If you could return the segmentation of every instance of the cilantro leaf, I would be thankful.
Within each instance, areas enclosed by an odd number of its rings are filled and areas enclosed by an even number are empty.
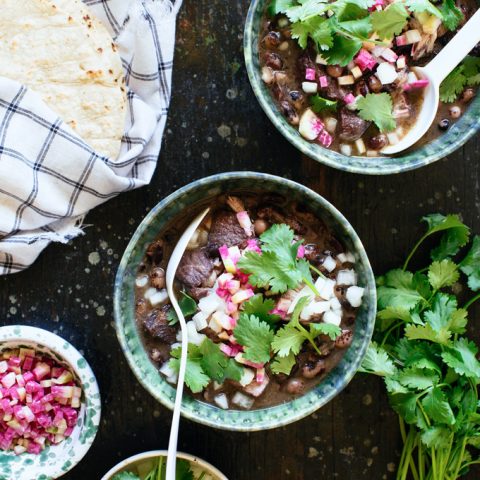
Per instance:
[[[455,370],[457,374],[473,378],[480,378],[480,362],[475,358],[478,351],[476,346],[473,342],[469,342],[466,338],[461,338],[453,343],[452,347],[447,347],[442,354],[443,361],[450,367]]]
[[[396,375],[396,379],[403,385],[412,389],[419,390],[423,390],[432,386],[438,383],[439,379],[438,375],[432,371],[428,369],[422,369],[414,367],[415,368],[406,368]]]
[[[401,306],[395,306],[395,307],[391,305],[386,308],[382,310],[377,313],[377,318],[384,320],[395,320],[400,319],[407,323],[413,321],[410,312],[405,308]]]
[[[358,99],[356,103],[357,108],[359,111],[359,116],[365,120],[374,122],[381,132],[390,131],[394,130],[396,127],[396,122],[392,112],[393,106],[390,94],[384,92],[379,94],[371,93],[367,94],[366,96]]]
[[[425,411],[429,418],[436,422],[451,425],[455,424],[455,417],[450,405],[441,389],[442,388],[434,387],[422,400],[422,404]]]
[[[449,439],[450,431],[447,427],[441,426],[435,426],[425,429],[421,435],[421,439],[424,444],[429,448],[448,448],[449,442],[448,444]]]
[[[412,424],[416,423],[417,419],[417,395],[413,393],[409,392],[407,393],[398,393],[390,394],[390,403],[392,407],[407,423]]]
[[[464,16],[461,10],[456,7],[455,0],[444,0],[440,8],[442,15],[442,21],[446,28],[452,31],[456,30],[460,22],[463,20]]]
[[[382,348],[378,346],[375,342],[371,342],[368,348],[359,370],[359,371],[385,377],[386,376],[394,375],[396,371],[396,367],[386,351]]]
[[[442,328],[438,331],[434,331],[430,324],[422,325],[417,325],[409,324],[405,329],[405,335],[408,339],[413,340],[428,340],[437,343],[446,345],[451,337],[451,333],[445,328]]]
[[[199,393],[209,384],[211,380],[205,373],[201,365],[202,356],[198,347],[192,344],[188,344],[188,351],[185,378],[185,383],[193,393]],[[171,352],[172,357],[169,362],[169,366],[177,373],[179,372],[180,362],[181,348],[179,347]]]
[[[315,95],[310,97],[310,101],[312,110],[317,113],[318,113],[325,110],[336,110],[337,108],[337,101],[333,101],[323,98],[317,94]]]
[[[408,8],[410,12],[416,12],[420,13],[422,12],[426,12],[439,18],[443,20],[443,15],[441,11],[436,7],[428,0],[406,0],[405,4]]]
[[[480,57],[468,56],[464,58],[463,63],[465,76],[467,77],[467,84],[471,86],[472,85],[478,85],[480,82]]]
[[[280,13],[283,13],[287,11],[296,4],[296,0],[272,0],[269,6],[268,12],[270,16],[274,16]]]
[[[178,303],[181,310],[185,318],[187,318],[196,313],[197,309],[197,305],[194,299],[188,295],[183,291],[181,291],[182,297]],[[167,312],[167,318],[169,325],[174,325],[178,323],[178,317],[173,307]]]
[[[417,290],[413,274],[410,272],[405,272],[399,268],[388,272],[384,278],[384,284],[377,289],[378,301],[379,308],[383,309],[389,307],[398,307],[410,310],[420,303],[424,298]]]
[[[439,332],[443,328],[449,329],[451,316],[457,306],[457,302],[455,297],[442,293],[438,293],[433,300],[432,308],[424,313],[424,317],[427,323],[431,325],[434,331]]]
[[[368,40],[372,27],[371,21],[369,16],[360,19],[358,18],[353,19],[334,23],[335,31],[339,30],[347,33],[359,39]]]
[[[469,228],[464,225],[460,227],[454,227],[449,229],[442,235],[439,246],[438,246],[431,251],[431,259],[439,261],[451,257],[457,254],[461,247],[465,246],[468,242],[470,234]]]
[[[307,47],[307,42],[309,37],[314,41],[317,46],[318,50],[325,50],[333,46],[332,30],[329,22],[323,17],[319,16],[315,16],[302,21],[298,21],[292,24],[291,30],[292,38],[296,39],[303,50]]]
[[[328,9],[326,5],[328,0],[304,0],[300,2],[300,5],[295,5],[285,9],[284,12],[292,23],[302,20],[302,21],[308,18],[313,16],[320,15]]]
[[[332,324],[322,323],[310,323],[310,331],[315,337],[319,335],[326,335],[330,337],[330,339],[334,341],[340,335],[342,331],[340,327],[336,325]]]
[[[430,266],[428,272],[428,276],[430,283],[434,289],[438,290],[444,287],[450,286],[454,284],[459,278],[459,273],[458,268],[456,264],[450,260],[445,259],[440,262],[435,260]]]
[[[271,299],[264,299],[261,293],[256,294],[247,301],[243,303],[243,312],[249,315],[254,315],[259,318],[259,320],[267,323],[273,325],[281,320],[281,316],[269,313],[275,308],[275,301]]]
[[[227,357],[220,349],[219,345],[207,338],[199,345],[199,350],[202,355],[200,363],[203,370],[211,379],[221,383],[227,378],[237,381],[239,381],[243,373],[243,369],[233,360]]]
[[[244,358],[253,362],[264,363],[270,361],[270,354],[271,346],[274,336],[274,332],[266,322],[261,321],[255,315],[241,314],[237,324],[234,330],[234,335],[237,342],[245,347]]]
[[[322,54],[329,64],[335,65],[346,66],[355,56],[362,47],[362,41],[358,39],[350,39],[338,34],[334,36],[332,47],[323,53]]]
[[[440,86],[440,99],[442,102],[449,103],[454,102],[458,96],[463,90],[467,82],[467,78],[464,74],[464,68],[462,64],[453,70],[442,82]]]
[[[472,245],[470,250],[466,256],[460,263],[460,268],[463,273],[468,276],[468,284],[472,291],[476,291],[480,289],[480,236],[476,235],[473,240]]]
[[[294,327],[288,324],[279,330],[276,334],[274,338],[272,343],[272,347],[273,351],[277,353],[281,357],[285,357],[292,353],[296,356],[300,351],[301,347],[305,339],[304,335]]]
[[[390,39],[395,35],[400,34],[408,20],[409,14],[402,2],[391,3],[386,9],[380,11],[376,11],[371,14],[372,26],[381,39]]]
[[[284,374],[289,375],[292,369],[296,362],[294,352],[290,352],[287,356],[284,357],[276,356],[270,367],[272,372],[275,374]]]

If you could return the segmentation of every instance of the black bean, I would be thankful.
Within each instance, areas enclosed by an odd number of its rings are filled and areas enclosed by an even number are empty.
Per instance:
[[[354,92],[355,96],[365,96],[369,93],[369,89],[365,80],[361,79],[362,80],[357,81],[355,85],[354,86]]]
[[[288,393],[293,394],[301,394],[304,392],[305,388],[305,384],[303,380],[296,378],[292,378],[294,379],[289,380],[286,386],[286,389]]]
[[[270,31],[264,38],[263,40],[265,44],[268,48],[274,48],[278,46],[280,44],[281,40],[281,36],[279,32],[274,31]]]
[[[448,129],[450,125],[450,121],[448,119],[444,118],[445,119],[440,120],[438,124],[438,128],[443,131],[449,130]]]
[[[278,70],[282,69],[283,65],[283,61],[281,56],[276,53],[272,52],[268,52],[265,56],[265,64],[273,69]]]
[[[339,337],[336,338],[335,345],[336,347],[342,349],[347,348],[352,343],[353,339],[353,332],[350,330],[342,330],[342,332]]]
[[[296,125],[299,123],[299,119],[298,115],[296,111],[289,102],[285,101],[282,101],[280,105],[282,113],[288,120],[292,125]]]
[[[469,102],[475,95],[475,93],[474,89],[470,88],[466,88],[468,89],[465,89],[462,95],[462,101],[465,103]]]
[[[379,150],[387,145],[388,141],[388,140],[385,134],[379,134],[372,137],[367,140],[367,143],[370,148],[374,150]]]
[[[162,268],[158,267],[153,269],[150,273],[150,284],[154,287],[158,289],[162,289],[165,288],[165,270]]]
[[[318,360],[317,362],[313,363],[314,362],[309,362],[305,363],[302,369],[302,376],[305,378],[309,379],[313,378],[321,373],[325,370],[325,364],[323,360]]]

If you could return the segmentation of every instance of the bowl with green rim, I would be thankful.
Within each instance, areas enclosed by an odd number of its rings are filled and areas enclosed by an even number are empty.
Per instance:
[[[76,384],[82,388],[81,404],[78,415],[78,420],[70,436],[58,444],[48,446],[38,455],[26,453],[16,455],[12,450],[6,451],[0,449],[0,480],[48,480],[58,478],[65,474],[81,461],[93,443],[99,426],[101,413],[101,403],[98,385],[94,374],[86,360],[77,349],[64,339],[55,334],[40,328],[22,325],[0,326],[0,351],[21,348],[29,348],[52,359],[73,373]]]
[[[244,34],[244,54],[246,66],[250,82],[255,95],[262,108],[272,123],[285,138],[302,153],[319,162],[334,168],[348,172],[375,175],[395,174],[419,168],[432,163],[447,156],[459,148],[475,134],[480,130],[480,95],[476,95],[460,119],[451,126],[449,130],[430,142],[418,148],[413,147],[404,153],[396,156],[368,157],[347,156],[306,140],[299,134],[298,130],[289,124],[276,105],[268,88],[261,78],[261,68],[258,51],[258,47],[263,15],[271,0],[252,0],[246,19]]]
[[[365,287],[364,301],[358,313],[353,341],[340,362],[318,386],[293,401],[272,407],[249,411],[225,410],[197,400],[187,394],[183,397],[182,414],[187,418],[212,427],[234,431],[254,431],[278,427],[298,420],[310,414],[325,404],[340,392],[351,380],[358,368],[365,353],[373,331],[376,311],[376,294],[374,276],[364,248],[354,229],[342,214],[324,198],[306,187],[290,180],[266,174],[251,172],[233,172],[220,174],[198,180],[174,192],[153,208],[138,227],[124,253],[116,277],[114,291],[114,311],[116,331],[122,349],[131,368],[139,381],[157,400],[168,408],[173,409],[175,390],[160,374],[149,358],[148,353],[144,347],[135,320],[135,302],[134,293],[136,276],[148,245],[155,240],[164,227],[186,211],[193,217],[195,213],[195,205],[223,193],[236,191],[271,192],[282,195],[292,201],[299,201],[305,205],[326,224],[347,249],[355,254],[359,284]]]
[[[166,458],[168,453],[165,449],[140,453],[132,456],[122,461],[113,467],[103,476],[101,480],[112,480],[115,475],[124,472],[129,472],[141,474],[139,467],[142,472],[150,472],[155,466],[155,462],[161,457]],[[199,479],[202,473],[203,475],[202,480],[228,480],[226,476],[215,467],[204,460],[189,454],[181,452],[177,452],[177,460],[182,459],[189,462],[195,480]]]

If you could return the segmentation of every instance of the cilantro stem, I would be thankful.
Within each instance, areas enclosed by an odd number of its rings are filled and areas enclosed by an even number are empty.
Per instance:
[[[403,271],[406,271],[408,265],[411,259],[416,252],[419,247],[423,242],[430,234],[428,231],[426,234],[422,236],[418,242],[417,242],[408,256],[402,268]]]
[[[387,331],[384,337],[380,346],[382,347],[385,345],[386,341],[392,332],[396,329],[400,327],[403,323],[403,321],[399,321],[399,322],[393,324]]]
[[[469,307],[478,300],[480,299],[480,293],[479,293],[471,299],[465,304],[463,308],[466,310],[468,310]]]
[[[309,267],[322,278],[325,279],[327,278],[322,272],[311,264],[309,262]]]
[[[300,330],[307,340],[309,341],[316,351],[321,357],[323,356],[321,352],[318,348],[313,338],[310,334],[300,323],[298,321],[296,327]]]
[[[320,296],[320,294],[318,290],[315,286],[315,285],[310,282],[309,280],[304,277],[303,276],[303,281],[312,291],[316,296]]]

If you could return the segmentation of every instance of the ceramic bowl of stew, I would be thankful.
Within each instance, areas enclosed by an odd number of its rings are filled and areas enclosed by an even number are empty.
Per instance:
[[[313,85],[318,81],[318,93],[327,99],[319,76],[325,74],[325,63],[317,64],[313,56],[310,62],[310,69],[305,70],[298,66],[300,62],[295,53],[286,54],[282,44],[295,42],[287,37],[277,36],[280,28],[273,20],[271,44],[267,49],[264,36],[269,32],[268,22],[271,17],[266,14],[272,0],[252,0],[246,20],[244,35],[244,50],[246,66],[252,89],[266,115],[283,136],[302,153],[317,161],[334,168],[355,173],[378,175],[399,173],[411,170],[427,165],[447,156],[463,145],[467,141],[480,129],[480,96],[470,92],[469,99],[462,103],[461,93],[455,103],[441,105],[436,119],[425,138],[405,152],[390,156],[382,156],[381,151],[377,152],[378,156],[369,156],[368,141],[365,141],[366,149],[362,155],[356,153],[355,141],[345,147],[351,151],[348,155],[341,153],[343,146],[338,144],[340,114],[336,118],[339,123],[333,126],[332,135],[327,134],[328,124],[322,116],[323,131],[329,138],[326,149],[321,143],[326,144],[320,136],[314,141],[306,140],[299,132],[298,118],[305,107],[305,98],[297,110],[298,115],[294,120],[294,124],[287,119],[297,114],[293,109],[297,102],[302,102],[303,97],[310,98],[309,94],[303,92],[301,80]],[[283,75],[282,70],[293,77],[282,87],[276,80],[262,79],[262,69],[267,63],[273,67],[267,69],[270,75]],[[454,106],[461,111],[461,117],[453,119],[449,106]],[[289,98],[290,93],[282,93],[282,88],[289,88],[295,83],[294,97]],[[350,75],[349,67],[344,67],[341,74],[347,83]],[[477,2],[472,0],[467,2],[469,10],[474,11]],[[358,77],[352,78],[355,83],[346,88],[358,87]],[[346,105],[341,110],[348,116],[352,116]],[[407,128],[411,122],[411,117],[402,120]],[[328,81],[336,84],[339,79],[328,76]],[[272,85],[278,90],[280,96],[276,100]],[[339,106],[343,104],[347,97],[340,97]],[[281,101],[284,94],[286,100],[284,108]],[[274,56],[266,61],[266,54]],[[293,48],[300,51],[296,43]],[[307,77],[312,74],[311,81]],[[308,72],[305,78],[304,70]],[[289,26],[282,25],[288,30]]]
[[[178,342],[178,333],[170,339],[172,326],[156,321],[163,318],[165,297],[162,285],[158,285],[158,275],[152,265],[167,266],[169,249],[174,247],[175,241],[196,214],[209,204],[214,210],[225,197],[238,196],[248,202],[249,196],[268,195],[275,197],[277,203],[302,205],[302,216],[307,208],[308,214],[320,219],[322,227],[332,234],[333,249],[338,248],[349,252],[355,265],[355,275],[363,289],[363,302],[355,312],[355,326],[350,333],[349,345],[323,375],[320,382],[311,382],[303,394],[286,396],[282,386],[272,382],[271,396],[245,408],[237,405],[230,391],[223,392],[228,399],[228,405],[208,397],[206,388],[203,395],[188,391],[183,398],[182,413],[185,417],[212,427],[235,431],[254,431],[278,427],[298,420],[312,413],[336,396],[352,379],[364,356],[373,331],[376,311],[376,294],[374,277],[364,248],[358,236],[346,218],[331,204],[315,192],[293,181],[270,175],[252,172],[233,172],[216,175],[198,180],[178,190],[163,200],[149,212],[133,236],[122,258],[115,282],[114,301],[115,324],[118,338],[129,365],[139,381],[151,395],[168,408],[173,409],[175,394],[175,383],[161,365],[166,356],[160,344],[164,341],[170,344],[167,353],[176,347],[172,343]],[[157,306],[154,312],[144,310],[145,298]],[[149,335],[154,333],[162,340],[153,344]],[[154,288],[146,282],[153,282]],[[138,309],[140,304],[142,313]]]

